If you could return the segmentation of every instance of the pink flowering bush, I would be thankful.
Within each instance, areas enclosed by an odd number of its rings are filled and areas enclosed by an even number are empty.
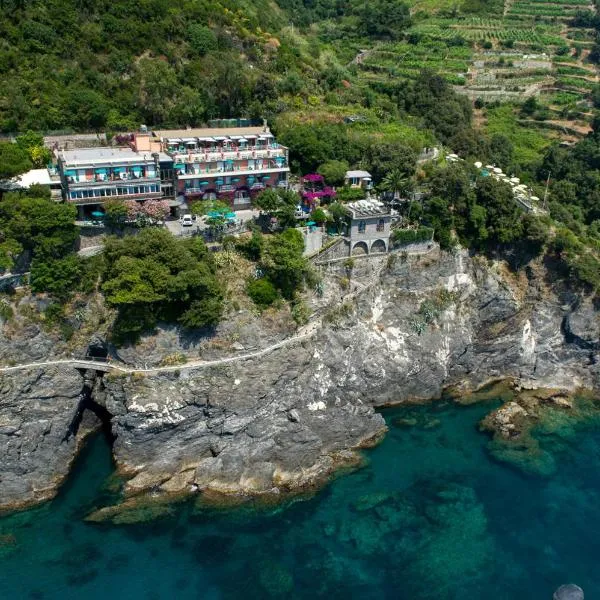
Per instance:
[[[170,210],[168,201],[164,200],[148,200],[142,203],[134,200],[129,200],[125,202],[127,209],[127,221],[134,222],[139,226],[145,226],[158,221],[163,221],[168,215]]]

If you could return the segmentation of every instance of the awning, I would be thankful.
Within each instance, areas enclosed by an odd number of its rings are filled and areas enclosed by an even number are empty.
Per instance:
[[[204,186],[204,185],[208,185],[210,183],[207,181],[203,181],[199,182],[199,185]]]
[[[194,144],[196,143],[196,139],[194,138],[182,138],[182,142],[186,144]]]
[[[215,138],[211,137],[201,137],[203,138],[198,138],[199,141],[206,142],[214,142],[215,140]]]
[[[125,171],[124,167],[113,167],[113,172],[116,173],[121,173],[125,172]]]
[[[245,135],[245,139],[249,140],[252,139],[256,139],[257,137],[256,135],[250,134],[249,135]]]
[[[178,138],[170,138],[168,139],[167,140],[167,144],[177,144],[182,143],[182,139]]]
[[[218,185],[222,185],[224,182],[224,180],[222,179],[218,179],[214,182]]]
[[[180,169],[181,168],[185,168],[185,165],[181,163],[179,163],[174,165],[174,168]]]
[[[107,173],[107,169],[105,168],[96,168],[95,170],[96,174],[105,174]]]
[[[222,141],[228,139],[227,137],[221,136],[214,136],[214,139],[217,141]]]
[[[70,176],[75,176],[77,175],[77,171],[75,170],[67,170],[65,173],[65,175]]]
[[[232,182],[239,182],[240,180],[240,178],[234,178],[233,177]]]

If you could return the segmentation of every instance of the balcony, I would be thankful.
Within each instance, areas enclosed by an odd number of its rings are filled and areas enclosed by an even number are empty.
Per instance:
[[[98,179],[82,181],[77,181],[70,177],[67,178],[68,185],[69,189],[75,190],[79,189],[88,188],[109,187],[112,188],[120,185],[134,183],[132,182],[147,183],[160,183],[160,177],[156,175],[147,177],[143,176],[139,177],[135,177],[131,176],[126,178],[117,178],[100,180]]]
[[[157,192],[148,192],[141,194],[112,195],[108,196],[102,196],[86,198],[67,198],[66,202],[70,204],[81,205],[88,205],[101,204],[111,199],[124,200],[135,200],[156,199],[160,199],[164,196],[161,191]]]
[[[213,177],[226,176],[229,174],[235,174],[236,176],[247,175],[254,176],[267,173],[272,173],[289,172],[289,166],[282,166],[280,167],[267,167],[251,169],[215,170],[206,171],[201,171],[197,173],[191,173],[177,174],[177,178],[181,180],[202,178],[205,177]]]
[[[225,160],[242,160],[281,157],[287,156],[287,149],[283,147],[270,147],[265,149],[224,151],[220,152],[216,151],[180,153],[175,153],[172,155],[175,162],[195,163],[196,162],[213,162]]]

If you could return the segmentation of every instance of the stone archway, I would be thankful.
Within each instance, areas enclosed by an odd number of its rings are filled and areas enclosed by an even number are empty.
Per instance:
[[[373,242],[371,246],[370,253],[387,253],[387,248],[386,243],[383,239],[378,239]]]
[[[368,253],[368,247],[366,243],[367,242],[361,241],[355,244],[352,249],[352,256],[356,256],[367,255]]]

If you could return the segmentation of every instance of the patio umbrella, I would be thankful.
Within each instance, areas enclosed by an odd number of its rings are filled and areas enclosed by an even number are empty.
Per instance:
[[[90,214],[94,217],[103,217],[106,215],[103,212],[99,211],[94,211]]]

